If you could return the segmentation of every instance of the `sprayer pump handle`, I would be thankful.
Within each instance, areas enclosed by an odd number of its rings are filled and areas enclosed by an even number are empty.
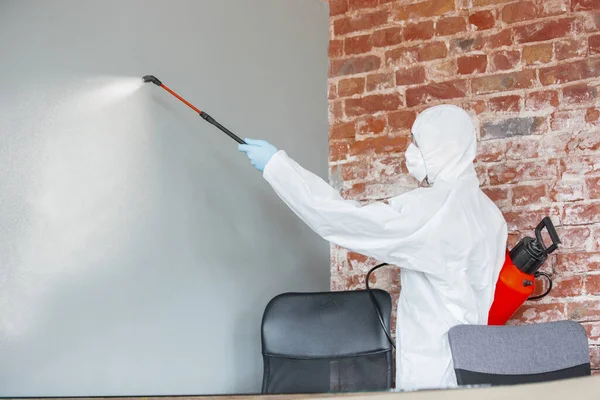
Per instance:
[[[561,242],[559,237],[550,217],[545,217],[536,228],[535,231],[536,238],[540,246],[549,254],[555,251]],[[546,228],[553,243],[547,248],[543,241],[542,232],[544,228]]]

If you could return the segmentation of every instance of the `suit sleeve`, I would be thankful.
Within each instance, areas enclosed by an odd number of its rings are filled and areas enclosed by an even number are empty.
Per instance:
[[[356,202],[343,199],[337,191],[319,177],[303,168],[280,150],[271,158],[264,171],[264,177],[279,196],[297,216],[319,235],[330,242],[353,251],[378,260],[392,264],[402,264],[410,246],[406,247],[406,253],[397,250],[422,226],[419,217],[379,202],[364,206]]]

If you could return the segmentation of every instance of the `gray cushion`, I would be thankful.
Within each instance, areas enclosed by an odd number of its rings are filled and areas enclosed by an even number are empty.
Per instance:
[[[578,323],[571,321],[560,321],[540,324],[517,326],[498,326],[466,325],[456,326],[449,331],[449,338],[454,364],[454,368],[483,373],[494,374],[521,375],[526,374],[536,374],[559,370],[589,363],[590,359],[587,335],[583,327]]]

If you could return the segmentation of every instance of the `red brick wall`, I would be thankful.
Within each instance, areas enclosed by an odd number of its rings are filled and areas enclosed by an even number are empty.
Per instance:
[[[529,303],[520,310],[513,323],[536,322],[570,318],[584,323],[591,340],[594,366],[600,366],[600,312],[600,0],[427,0],[423,1],[355,0],[330,0],[330,66],[329,97],[331,182],[345,197],[366,202],[386,199],[415,187],[415,183],[406,173],[403,153],[409,143],[410,128],[417,113],[430,104],[449,103],[465,107],[480,125],[480,150],[477,167],[483,187],[504,213],[509,225],[511,245],[522,236],[532,234],[532,228],[545,215],[552,216],[564,243],[543,269],[552,273],[556,284],[551,296],[542,301]],[[374,261],[335,247],[332,251],[332,290],[363,288],[365,273]],[[376,284],[397,295],[400,283],[396,269],[389,269],[375,274]]]

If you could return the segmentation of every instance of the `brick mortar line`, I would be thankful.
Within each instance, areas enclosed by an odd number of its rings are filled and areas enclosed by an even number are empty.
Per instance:
[[[477,55],[491,55],[505,51],[521,51],[526,47],[538,46],[542,44],[550,44],[554,45],[565,40],[586,40],[594,34],[571,37],[560,37],[542,41],[527,43],[514,43],[510,45],[500,46],[489,49],[479,49],[455,53],[450,53],[445,57],[427,61],[418,61],[415,65],[428,65],[433,64],[442,60],[456,60],[459,58]],[[382,61],[387,62],[385,59],[385,53],[399,49],[409,49],[420,46],[420,44],[445,43],[449,52],[451,47],[447,37],[441,38],[433,38],[429,40],[418,40],[409,42],[405,45],[399,44],[383,47],[373,47],[370,51],[358,53],[347,54],[337,57],[330,57],[328,61],[340,61],[369,56],[377,56],[382,57]],[[553,67],[567,62],[580,61],[584,61],[590,58],[598,57],[598,54],[589,54],[560,60],[556,59],[553,48],[553,61],[541,64],[524,65],[530,69]],[[397,67],[402,69],[406,67],[399,67],[395,65],[382,65],[382,67],[392,68]],[[497,73],[503,72],[503,70],[498,70]]]
[[[533,93],[553,90],[558,91],[561,96],[559,99],[559,105],[562,99],[562,89],[583,84],[600,84],[600,77],[594,77],[548,85],[543,85],[536,76],[535,86],[528,88],[522,88],[511,90],[497,91],[491,91],[487,93],[473,93],[456,99],[480,100],[484,100],[492,98],[518,94],[527,95]],[[521,71],[508,71],[500,73],[493,73],[485,75],[456,75],[456,79],[444,80],[432,80],[421,83],[406,85],[397,85],[391,88],[385,89],[378,89],[371,91],[366,91],[348,96],[341,96],[337,95],[332,99],[328,99],[328,103],[331,104],[339,100],[344,100],[350,98],[360,98],[365,96],[392,93],[400,88],[407,89],[426,87],[432,84],[438,84],[462,82],[466,81],[470,83],[474,79],[493,77],[503,75],[508,75],[520,72]],[[367,73],[363,73],[332,78],[329,83],[337,85],[341,81],[347,79],[362,78],[366,78],[370,75],[390,73],[377,70]],[[595,99],[594,104],[600,103],[600,99]],[[418,108],[427,104],[410,107],[411,108]],[[577,107],[575,104],[576,109],[584,108],[586,106]],[[524,71],[538,70],[531,68]],[[383,110],[389,112],[393,111]]]
[[[579,206],[600,205],[600,200],[596,199],[584,199],[571,202],[550,202],[542,205],[534,204],[521,206],[517,206],[512,204],[507,208],[501,207],[503,212],[531,212],[540,211],[546,208],[555,209],[559,212],[560,221],[556,226],[565,227],[597,226],[600,223],[596,222],[578,223],[564,223],[562,220],[562,215],[564,212],[564,205]],[[359,201],[370,201],[375,200],[386,201],[391,199],[396,196],[392,196],[388,197],[383,197],[375,199],[362,197],[355,197],[352,199]],[[351,185],[349,189],[357,184],[368,184],[374,182],[372,181],[351,181],[346,182]],[[533,183],[537,181],[525,181],[524,184]],[[385,183],[381,185],[395,185],[392,183],[387,184]],[[491,188],[488,186],[483,186],[486,188]]]
[[[351,123],[362,118],[373,117],[379,117],[399,111],[416,111],[439,104],[451,104],[459,102],[481,101],[494,99],[494,97],[488,98],[471,98],[475,96],[466,96],[447,99],[443,99],[432,101],[428,103],[409,107],[405,106],[396,110],[385,110],[353,116],[346,116],[341,121],[329,124],[333,126],[345,123]],[[502,116],[509,117],[499,120],[509,119],[511,117],[550,117],[556,112],[582,111],[599,107],[598,105],[586,105],[579,108],[555,108],[553,111],[544,113],[544,111],[537,113],[533,111],[526,110],[516,111],[496,111],[486,110],[475,117],[487,123],[487,117],[492,113],[501,113]],[[573,130],[560,129],[556,130],[549,127],[549,132],[543,133],[536,135],[525,135],[538,137],[545,136],[552,132],[558,134],[573,133]],[[586,122],[584,127],[578,128],[580,132],[587,130],[595,131],[597,127],[590,123]],[[515,95],[515,92],[510,92],[506,91],[506,96]],[[351,99],[363,99],[367,96],[357,97]],[[339,100],[343,102],[350,98],[343,98]],[[480,139],[483,141],[496,140],[494,139]],[[368,96],[375,96],[378,94],[369,94]],[[382,94],[395,94],[393,93],[379,93]],[[496,96],[500,98],[505,96]]]
[[[399,111],[419,111],[425,108],[441,104],[451,104],[470,101],[470,99],[463,97],[440,100],[417,106],[400,108],[393,111],[378,111],[374,113],[369,113],[347,117],[339,122],[331,123],[331,127],[347,123],[352,123],[370,117],[377,118],[387,116],[387,114]],[[500,113],[502,117],[507,117],[500,119],[496,119],[501,122],[509,119],[516,118],[539,117],[550,117],[556,112],[566,113],[570,111],[576,112],[579,111],[584,111],[590,108],[596,108],[597,106],[586,106],[579,109],[556,109],[552,112],[545,114],[533,114],[529,112],[508,112],[486,111],[478,115],[477,118],[480,122],[486,123],[493,120],[488,118],[492,113]],[[511,138],[524,137],[546,137],[551,136],[556,137],[570,134],[586,132],[591,134],[596,133],[598,126],[585,122],[583,127],[578,127],[576,131],[572,129],[553,129],[549,126],[547,132],[537,134],[517,136]],[[500,138],[480,139],[480,142],[486,142],[495,140],[508,139],[512,137]],[[411,129],[395,128],[392,132],[399,132],[408,131]],[[335,141],[343,141],[343,139],[332,139]]]
[[[395,21],[388,21],[380,25],[376,25],[342,34],[335,34],[334,27],[334,22],[349,17],[359,17],[371,14],[380,11],[389,11],[383,7],[373,9],[373,11],[350,16],[345,15],[330,17],[330,26],[333,36],[333,40],[338,40],[361,35],[372,34],[376,31],[391,28],[405,28],[409,23],[416,24],[426,22],[434,22],[434,33],[439,20],[451,17],[460,17],[465,18],[467,26],[467,31],[462,31],[455,34],[439,37],[451,37],[454,39],[469,39],[464,35],[494,35],[505,31],[541,23],[556,21],[564,19],[574,18],[579,22],[583,24],[583,31],[578,33],[592,35],[597,34],[600,30],[587,31],[584,27],[591,10],[580,10],[574,11],[568,10],[563,13],[526,20],[513,23],[506,23],[500,18],[495,17],[495,21],[499,22],[501,26],[495,26],[488,29],[479,30],[473,27],[474,25],[469,23],[468,19],[469,15],[462,14],[460,10],[457,10],[440,15]],[[492,7],[491,8],[485,7],[477,11],[482,11],[496,9],[501,9]]]
[[[346,54],[341,57],[334,57],[330,58],[330,66],[332,61],[349,61],[353,59],[357,59],[375,56],[380,58],[382,65],[376,70],[348,75],[332,76],[328,77],[328,81],[337,81],[352,76],[356,77],[365,76],[378,72],[383,73],[391,73],[407,69],[413,68],[417,66],[430,67],[445,61],[456,61],[461,58],[466,58],[472,56],[485,55],[489,57],[496,53],[500,53],[506,51],[521,51],[525,47],[530,46],[526,44],[523,48],[518,45],[504,46],[488,50],[474,50],[469,52],[453,54],[449,54],[445,57],[435,59],[426,61],[418,61],[408,66],[397,65],[394,61],[388,62],[385,53],[392,50],[401,49],[409,49],[420,46],[400,46],[392,47],[382,53],[379,48],[368,52],[352,54]],[[465,74],[456,76],[475,77],[484,77],[525,71],[540,70],[547,69],[567,64],[590,60],[595,61],[600,58],[600,54],[586,55],[559,60],[555,56],[553,48],[553,60],[547,63],[524,65],[506,70],[487,71],[483,73]],[[565,37],[534,43],[531,45],[546,44],[555,44],[565,40]],[[450,49],[449,43],[442,40],[433,40],[428,44],[435,43],[445,43],[448,50]],[[524,63],[521,57],[520,64]]]
[[[568,157],[554,157],[550,155],[542,155],[544,156],[533,157],[529,157],[518,159],[506,159],[498,161],[477,161],[475,165],[491,166],[497,166],[501,164],[511,163],[520,161],[525,160],[540,160],[544,161],[557,160],[564,160]],[[505,141],[513,139],[517,140],[520,138],[552,138],[556,139],[561,137],[568,133],[558,134],[554,135],[550,133],[544,135],[540,135],[516,136],[504,138],[485,140],[480,140],[480,143],[488,143],[494,141]],[[596,151],[592,151],[592,155],[596,155],[599,153]],[[577,156],[585,156],[590,154],[577,154]]]
[[[376,69],[369,71],[345,75],[331,76],[328,77],[328,83],[336,84],[342,80],[354,78],[365,78],[371,75],[380,74],[393,74],[420,66],[426,69],[441,63],[451,61],[456,61],[460,58],[472,55],[488,55],[488,53],[482,54],[471,54],[448,57],[440,58],[428,61],[417,62],[406,66],[394,65],[387,65],[386,61],[381,59],[381,55],[374,53],[362,53],[351,57],[334,59],[337,61],[348,61],[375,56],[380,58],[385,64]],[[458,79],[450,80],[453,81],[463,79],[493,77],[493,76],[513,74],[528,71],[539,71],[587,61],[592,62],[600,61],[600,54],[585,56],[562,60],[555,60],[549,63],[533,65],[527,65],[508,70],[487,71],[483,73],[463,74],[459,74],[453,75]],[[558,85],[567,85],[581,81],[590,81],[600,79],[600,77],[591,77],[580,80],[560,83],[547,85],[543,85],[536,75],[536,83],[538,83],[543,87],[554,87]],[[427,83],[421,83],[412,85],[395,85],[398,86],[412,86],[423,85]],[[446,82],[442,79],[441,82]]]
[[[356,78],[365,78],[371,75],[380,74],[394,74],[397,72],[421,66],[425,68],[427,73],[428,67],[434,67],[438,64],[445,62],[457,61],[461,58],[466,58],[471,56],[484,55],[488,56],[488,63],[490,54],[491,53],[477,50],[476,52],[436,59],[428,61],[417,62],[406,67],[395,65],[383,65],[379,68],[375,70],[353,74],[328,77],[328,82],[336,84],[342,80]],[[481,73],[461,74],[457,73],[453,76],[457,78],[456,80],[463,79],[491,77],[499,75],[519,73],[525,71],[538,71],[589,60],[595,61],[600,58],[600,55],[588,55],[561,60],[553,60],[551,63],[524,65],[505,70],[486,71]],[[353,59],[381,55],[371,52],[354,54],[349,57],[339,58],[333,59],[337,61],[349,61]],[[580,81],[565,82],[561,84],[543,85],[539,80],[539,76],[536,76],[538,82],[544,87],[553,87],[557,85],[567,85],[573,82],[578,82]],[[582,79],[588,81],[596,79],[600,80],[600,76]],[[423,85],[427,83],[421,83],[410,85],[395,85],[398,86],[414,86]],[[437,78],[433,81],[445,82],[444,80]],[[514,51],[514,47],[509,47]]]
[[[544,156],[518,159],[509,159],[498,161],[488,161],[490,162],[480,161],[476,162],[474,166],[490,167],[494,167],[506,165],[512,166],[512,164],[521,165],[523,160],[540,162],[540,164],[546,162],[554,160],[561,161],[569,161],[569,155],[556,157],[545,155]],[[401,158],[404,152],[398,152],[376,153],[368,153],[351,156],[344,160],[328,161],[330,166],[334,166],[340,164],[344,164],[350,161],[354,161],[357,159],[362,159],[374,157],[375,159],[382,158]],[[591,173],[579,176],[582,178],[600,176],[600,170]],[[351,139],[337,139],[332,141],[336,143],[346,143],[350,144]],[[374,138],[383,137],[387,137],[390,135],[383,134],[376,136],[371,136]],[[512,138],[505,138],[503,139],[492,139],[495,141],[505,141]],[[506,184],[492,185],[495,187],[510,185],[509,183],[505,183]],[[578,155],[575,157],[585,157],[590,155]],[[593,155],[597,155],[596,151]],[[353,139],[355,143],[357,140]],[[569,176],[572,174],[566,174]]]
[[[467,18],[474,13],[470,13],[471,10],[484,11],[488,11],[495,10],[499,11],[498,16],[501,16],[501,11],[507,5],[522,2],[522,0],[512,0],[506,2],[487,5],[463,7],[462,5],[455,5],[455,9],[439,15],[427,16],[418,16],[417,18],[394,21],[388,21],[388,23],[405,23],[411,21],[426,21],[435,20],[448,17],[463,17]],[[373,7],[367,7],[354,10],[349,10],[343,13],[328,17],[331,25],[336,21],[347,18],[354,18],[361,17],[383,11],[387,11],[394,15],[394,10],[405,6],[426,3],[428,0],[396,5],[392,2],[378,5]],[[573,10],[569,7],[568,9],[554,14],[540,15],[533,18],[522,21],[517,21],[513,23],[506,23],[500,18],[495,18],[496,21],[500,21],[506,27],[521,26],[530,24],[539,21],[544,21],[559,17],[568,16],[586,16],[595,10]]]
[[[582,294],[582,295],[563,297],[548,299],[544,298],[539,300],[533,300],[537,303],[544,304],[550,304],[557,303],[562,304],[578,302],[592,301],[596,301],[600,300],[598,296],[587,294]],[[600,321],[600,316],[597,317],[597,321]],[[592,322],[591,320],[586,322]]]

